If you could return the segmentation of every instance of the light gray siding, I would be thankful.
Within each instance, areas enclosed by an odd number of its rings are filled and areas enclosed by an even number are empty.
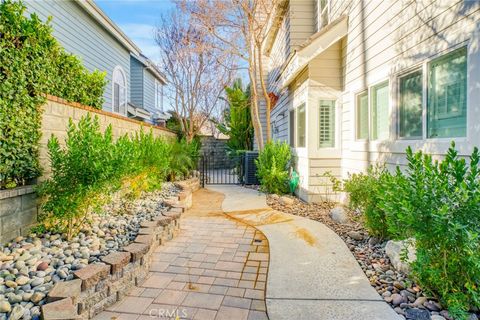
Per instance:
[[[144,98],[143,100],[144,90],[143,86],[144,78],[144,67],[142,63],[140,63],[137,59],[132,56],[130,59],[131,69],[130,77],[131,91],[130,89],[131,95],[131,102],[135,105],[139,107],[144,107]]]
[[[152,73],[147,70],[144,70],[144,80],[143,84],[144,90],[144,103],[143,107],[147,110],[151,112],[152,114],[158,111],[155,107],[155,78]]]
[[[289,142],[288,131],[288,122],[289,116],[288,111],[291,106],[291,98],[289,88],[281,89],[281,73],[291,51],[289,35],[289,16],[287,12],[280,25],[277,35],[273,44],[270,56],[270,62],[268,76],[268,87],[269,91],[274,92],[279,98],[276,105],[272,110],[271,114],[272,124],[272,139]]]
[[[106,86],[104,96],[105,100],[103,108],[110,111],[112,110],[112,86],[111,82],[113,69],[118,65],[123,68],[127,81],[127,90],[128,100],[130,100],[130,51],[123,46],[108,32],[90,16],[77,4],[71,0],[54,1],[52,0],[26,0],[27,13],[36,13],[44,22],[49,16],[53,17],[51,24],[53,28],[53,34],[59,41],[66,51],[76,55],[82,59],[84,65],[91,71],[95,70],[106,71],[106,78],[108,82]]]

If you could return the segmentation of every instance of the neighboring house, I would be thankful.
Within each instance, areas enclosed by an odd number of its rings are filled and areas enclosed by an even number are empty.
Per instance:
[[[87,69],[105,71],[106,73],[107,85],[105,89],[103,109],[125,116],[151,122],[165,120],[166,115],[163,111],[162,98],[162,88],[166,83],[165,78],[155,65],[143,55],[140,50],[102,10],[92,0],[28,0],[24,2],[27,7],[27,13],[35,13],[44,21],[52,16],[53,33],[65,50],[79,57]]]
[[[331,192],[325,186],[329,179],[323,176],[328,170],[336,177],[348,177],[349,173],[364,171],[372,164],[385,163],[390,167],[406,165],[405,150],[409,145],[415,150],[423,150],[441,158],[453,139],[461,155],[467,156],[475,146],[480,146],[480,24],[480,1],[435,0],[400,1],[396,0],[292,0],[281,1],[271,22],[268,41],[264,49],[264,57],[267,61],[269,91],[279,98],[271,113],[273,138],[289,142],[295,155],[296,166],[301,178],[299,196],[308,201],[315,201]]]

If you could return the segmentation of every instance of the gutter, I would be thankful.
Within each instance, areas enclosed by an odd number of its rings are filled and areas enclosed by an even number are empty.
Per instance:
[[[75,2],[93,18],[97,22],[103,27],[116,39],[125,47],[138,56],[141,52],[140,48],[130,39],[126,35],[101,9],[97,6],[93,0],[76,0]]]

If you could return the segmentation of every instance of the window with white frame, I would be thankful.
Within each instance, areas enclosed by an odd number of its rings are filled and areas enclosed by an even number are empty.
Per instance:
[[[127,92],[127,83],[125,74],[121,66],[116,66],[113,71],[112,78],[112,108],[113,112],[121,114],[126,116]]]
[[[161,83],[159,81],[155,80],[155,108],[158,110],[163,111],[163,87]]]
[[[427,113],[427,138],[441,138],[462,137],[466,136],[467,110],[467,48],[463,47],[436,59],[432,61],[428,64],[428,90]]]
[[[422,70],[416,70],[399,78],[399,100],[398,121],[399,121],[398,128],[398,135],[400,138],[411,139],[421,139],[423,130],[423,119],[422,115],[423,97],[423,75]]]
[[[444,138],[465,137],[467,125],[467,47],[463,47],[435,59],[425,64],[423,69],[417,70],[398,78],[399,93],[398,106],[398,137],[407,139],[436,138]],[[426,132],[424,132],[423,117],[423,110],[426,110]],[[424,73],[427,78],[424,82]],[[426,95],[426,107],[424,103]]]
[[[355,112],[356,116],[356,140],[363,140],[368,139],[369,135],[369,118],[368,113],[369,115],[368,106],[368,91],[364,91],[356,96],[356,108]]]
[[[296,113],[296,146],[297,148],[301,148],[306,146],[306,116],[305,103],[304,103],[297,108]]]
[[[335,145],[335,100],[320,100],[319,111],[318,113],[319,117],[319,148],[334,147]]]
[[[318,17],[318,30],[320,30],[327,25],[328,25],[329,21],[330,5],[330,0],[317,0],[318,2],[317,6],[318,12],[317,11]]]
[[[371,94],[371,109],[370,113],[371,119],[370,118],[371,128],[371,140],[385,140],[389,138],[389,85],[388,81],[372,87],[370,90]]]

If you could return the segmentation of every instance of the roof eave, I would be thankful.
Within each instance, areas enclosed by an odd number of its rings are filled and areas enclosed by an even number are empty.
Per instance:
[[[128,38],[118,26],[97,6],[93,0],[77,0],[76,2],[88,13],[101,25],[113,35],[119,42],[133,53],[139,55],[141,51],[135,44],[132,40]]]

